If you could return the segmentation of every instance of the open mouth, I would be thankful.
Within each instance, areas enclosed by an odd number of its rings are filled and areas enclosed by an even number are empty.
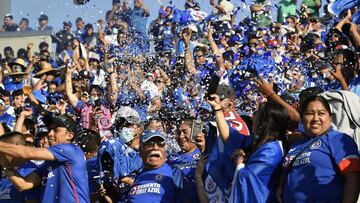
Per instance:
[[[161,158],[161,156],[160,152],[155,151],[152,151],[151,153],[150,151],[149,158]]]

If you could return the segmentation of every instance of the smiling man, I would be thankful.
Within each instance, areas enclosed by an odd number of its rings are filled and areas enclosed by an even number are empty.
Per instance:
[[[188,184],[184,182],[182,171],[172,168],[166,163],[165,146],[166,145],[165,136],[161,131],[145,131],[142,136],[139,152],[144,164],[142,172],[137,175],[129,196],[130,202],[134,203],[147,202],[177,202],[177,200],[183,200],[186,195],[185,191],[183,189],[183,185]]]
[[[7,155],[16,160],[45,160],[44,164],[37,170],[23,178],[14,168],[8,167],[6,160],[0,159],[1,166],[6,167],[6,174],[15,187],[20,191],[28,190],[42,184],[41,202],[69,202],[84,203],[90,202],[89,197],[89,190],[85,159],[80,148],[72,143],[77,129],[76,123],[69,117],[65,115],[55,117],[45,116],[44,121],[50,131],[48,134],[49,148],[33,148],[0,142],[0,153]]]

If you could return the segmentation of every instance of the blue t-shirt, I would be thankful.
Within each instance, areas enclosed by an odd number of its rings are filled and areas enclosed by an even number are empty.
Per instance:
[[[85,158],[82,150],[78,146],[71,144],[60,144],[53,146],[49,147],[48,150],[53,154],[57,161],[47,161],[39,168],[38,172],[43,179],[42,198],[41,202],[75,202],[84,203],[90,202],[88,178],[86,170],[86,165]]]
[[[134,203],[144,203],[142,202],[151,203],[173,203],[179,202],[180,198],[187,196],[182,189],[183,187],[183,175],[181,171],[177,169],[173,169],[165,162],[161,167],[156,169],[150,170],[145,170],[138,174],[132,187],[129,194],[129,202]]]
[[[5,171],[2,171],[0,183],[0,203],[22,203],[26,201],[24,200],[39,200],[40,196],[40,188],[38,187],[32,189],[24,192],[21,192],[16,189],[9,179],[5,174]],[[36,170],[37,166],[33,163],[29,161],[25,163],[17,170],[21,176],[25,177],[35,170]]]
[[[10,92],[10,93],[16,90],[22,89],[23,87],[23,86],[22,82],[18,83],[15,83],[12,77],[6,77],[4,80],[4,84],[5,90]]]
[[[195,178],[195,172],[197,164],[201,156],[201,153],[199,149],[197,149],[192,152],[188,153],[180,153],[170,157],[169,160],[169,164],[173,167],[180,169],[189,182],[189,185],[186,185],[191,193],[188,196],[192,202],[198,202]]]
[[[319,137],[308,137],[290,147],[288,154],[284,158],[283,166],[285,170],[293,158],[304,148],[306,149],[298,156],[287,175],[287,179],[285,180],[284,195],[283,199],[287,202],[341,202],[343,197],[344,183],[344,178],[341,174],[346,167],[343,166],[352,161],[359,161],[359,155],[357,146],[353,139],[349,136],[340,132],[332,130]],[[310,144],[307,148],[306,146]]]
[[[356,93],[359,97],[360,95],[360,77],[358,76],[354,77],[349,83],[349,87],[350,91]]]
[[[144,9],[134,8],[135,9],[131,11],[130,24],[130,30],[135,32],[139,34],[145,39],[147,38],[147,21],[149,17],[145,16]]]
[[[89,188],[90,194],[97,193],[97,190],[100,186],[99,182],[100,178],[100,169],[98,163],[97,156],[96,156],[86,161],[87,172],[88,176]],[[98,179],[95,178],[98,177]]]

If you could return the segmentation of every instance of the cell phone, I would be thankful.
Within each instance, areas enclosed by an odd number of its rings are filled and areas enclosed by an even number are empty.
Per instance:
[[[212,94],[216,94],[218,86],[220,81],[220,77],[218,75],[214,74],[211,78],[206,95],[206,97],[209,99],[213,99],[210,97]]]
[[[201,133],[203,129],[203,122],[201,120],[197,119],[198,120],[193,120],[191,130],[191,139],[194,140],[195,140],[199,133]]]

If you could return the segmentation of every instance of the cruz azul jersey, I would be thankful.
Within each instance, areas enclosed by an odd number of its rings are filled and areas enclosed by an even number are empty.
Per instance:
[[[56,161],[46,161],[38,170],[39,175],[40,173],[43,180],[43,184],[41,202],[64,202],[85,203],[90,202],[89,191],[88,179],[85,158],[82,150],[78,146],[71,144],[60,144],[53,146],[49,147],[48,149],[53,155],[56,159]]]
[[[304,148],[306,149],[298,156],[288,174],[285,182],[284,193],[284,200],[287,202],[340,202],[342,201],[344,185],[344,179],[342,175],[354,171],[360,171],[360,165],[359,154],[357,146],[353,139],[349,136],[340,132],[332,130],[319,137],[308,137],[290,147],[289,151],[284,160],[283,165],[285,170],[293,158]],[[310,144],[307,148],[306,146]]]
[[[181,170],[186,178],[189,180],[189,185],[183,186],[185,187],[189,187],[191,194],[189,194],[190,198],[193,202],[197,199],[197,195],[195,177],[195,170],[198,162],[201,156],[201,152],[197,147],[193,152],[187,153],[180,153],[170,157],[169,160],[169,164],[173,167],[175,167]]]
[[[129,202],[136,203],[174,203],[179,202],[180,198],[182,198],[187,195],[182,191],[183,185],[183,173],[179,170],[173,169],[165,162],[160,168],[149,170],[145,170],[140,173],[136,176],[135,181],[130,191],[129,196]]]
[[[6,176],[5,171],[2,171],[0,182],[0,203],[22,203],[26,201],[24,200],[38,200],[40,195],[40,188],[38,187],[32,189],[27,191],[23,192],[18,191],[15,187],[10,181],[8,177]],[[29,161],[24,164],[17,170],[20,175],[24,177],[25,177],[35,170],[36,170],[37,167],[33,162]]]

